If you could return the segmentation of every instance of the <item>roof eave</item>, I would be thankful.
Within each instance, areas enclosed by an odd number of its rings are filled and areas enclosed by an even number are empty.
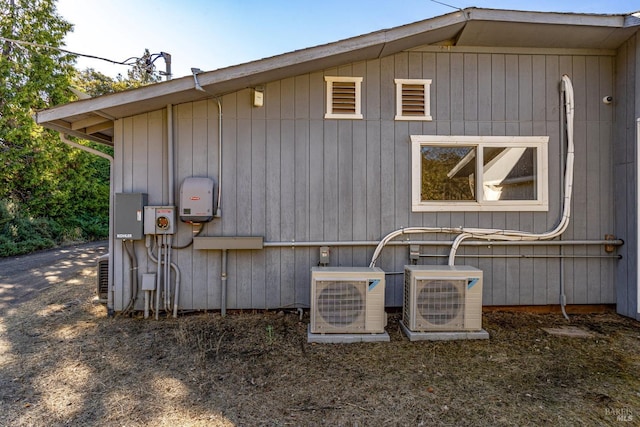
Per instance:
[[[609,43],[614,44],[635,31],[640,22],[640,18],[635,15],[603,15],[538,12],[470,8],[437,17],[332,43],[300,50],[243,64],[198,74],[198,82],[207,92],[196,90],[193,75],[136,89],[74,102],[36,112],[36,121],[46,127],[73,129],[75,121],[86,120],[87,116],[98,115],[117,119],[160,109],[170,104],[176,104],[208,98],[292,76],[339,66],[343,64],[379,58],[421,45],[435,44],[447,40],[453,40],[461,44],[472,45],[480,25],[494,23],[498,25],[543,25],[593,28],[608,39],[610,34],[616,34]],[[109,139],[108,135],[86,135],[87,139]],[[494,37],[491,41],[500,43],[500,39]],[[81,131],[74,129],[75,133],[82,135]],[[510,43],[508,39],[501,42]]]
[[[457,25],[462,26],[466,19],[462,12],[457,12],[432,19],[372,33],[340,41],[283,54],[234,66],[198,74],[199,83],[209,94],[196,90],[193,77],[188,76],[131,90],[65,104],[36,112],[37,123],[45,125],[52,122],[96,111],[108,114],[117,119],[126,116],[118,110],[127,111],[123,106],[140,103],[156,109],[162,105],[182,103],[219,95],[258,83],[264,83],[274,78],[309,72],[318,68],[318,60],[322,64],[322,68],[329,68],[351,62],[378,58],[384,54],[391,54],[388,43],[396,43],[396,52],[401,50],[405,47],[400,42],[404,39],[431,31]],[[149,101],[154,101],[150,106]]]

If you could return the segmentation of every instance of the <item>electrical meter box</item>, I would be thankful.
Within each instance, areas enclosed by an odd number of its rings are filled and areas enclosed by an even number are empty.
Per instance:
[[[147,201],[147,194],[141,193],[116,193],[114,207],[114,221],[115,235],[117,239],[139,240],[143,238],[143,211]]]
[[[176,226],[175,225],[176,218],[174,206],[144,206],[144,235],[161,235],[174,234]]]
[[[212,221],[216,211],[217,186],[213,179],[206,177],[189,177],[184,180],[180,189],[180,220],[184,222],[193,223],[200,223]]]

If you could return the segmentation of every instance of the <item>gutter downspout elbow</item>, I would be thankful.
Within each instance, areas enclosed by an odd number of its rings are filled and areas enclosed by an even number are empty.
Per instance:
[[[191,71],[193,75],[194,81],[194,88],[199,91],[205,92],[206,94],[206,90],[200,85],[197,75],[202,72],[202,70],[198,68],[191,68]]]

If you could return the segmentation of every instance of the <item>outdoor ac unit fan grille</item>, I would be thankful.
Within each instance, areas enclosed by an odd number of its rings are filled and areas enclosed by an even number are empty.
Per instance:
[[[454,329],[463,329],[465,324],[464,319],[466,280],[440,279],[431,279],[427,280],[417,280],[416,299],[416,314],[418,315],[416,322],[418,327],[424,327]]]
[[[317,281],[315,299],[317,306],[317,311],[319,318],[317,324],[318,329],[327,331],[344,329],[355,330],[365,330],[365,306],[366,302],[365,298],[367,286],[367,281]]]

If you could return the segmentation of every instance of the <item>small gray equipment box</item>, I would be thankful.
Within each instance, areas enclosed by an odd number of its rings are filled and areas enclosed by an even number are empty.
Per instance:
[[[179,216],[181,221],[189,223],[200,223],[212,221],[216,211],[216,204],[217,188],[214,180],[207,177],[189,177],[184,180],[180,189],[180,197]]]
[[[143,239],[143,215],[144,207],[147,202],[147,194],[141,193],[115,193],[114,220],[115,235],[117,239],[138,240]]]

